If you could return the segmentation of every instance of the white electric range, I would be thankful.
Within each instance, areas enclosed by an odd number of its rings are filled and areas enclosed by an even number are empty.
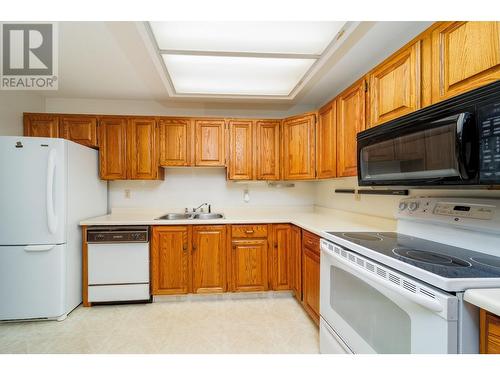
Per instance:
[[[320,348],[322,353],[477,353],[479,347],[478,308],[463,301],[463,293],[466,289],[500,287],[500,201],[494,200],[455,198],[407,198],[401,200],[397,215],[398,221],[397,232],[324,232],[321,243],[320,322]]]

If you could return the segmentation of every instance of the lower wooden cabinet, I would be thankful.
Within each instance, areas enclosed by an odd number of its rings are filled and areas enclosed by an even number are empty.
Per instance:
[[[226,254],[226,225],[215,225],[213,226],[193,226],[192,243],[192,285],[194,293],[219,293],[227,291],[226,264],[227,255]]]
[[[292,272],[292,282],[291,289],[294,293],[295,298],[300,302],[302,301],[302,233],[301,228],[293,225],[291,227],[291,252],[290,257]]]
[[[290,224],[275,224],[273,227],[273,238],[274,244],[272,252],[272,290],[291,290],[292,284],[292,277],[293,273],[291,260],[292,256],[292,233]]]
[[[302,257],[302,280],[303,306],[306,311],[317,324],[319,324],[319,309],[320,287],[320,238],[314,234],[304,231],[303,230],[302,244],[303,248]]]
[[[232,235],[231,244],[231,250],[229,260],[229,265],[231,273],[230,282],[230,290],[236,292],[255,292],[268,290],[268,232],[267,225],[233,225],[231,231]]]
[[[485,354],[500,354],[500,317],[482,309],[480,311],[480,353]]]
[[[180,294],[187,294],[190,290],[190,255],[191,232],[189,227],[185,226],[155,226],[152,230],[151,259],[151,280],[152,294],[157,295]]]

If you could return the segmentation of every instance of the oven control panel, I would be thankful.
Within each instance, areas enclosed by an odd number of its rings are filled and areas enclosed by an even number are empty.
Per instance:
[[[480,182],[496,184],[500,183],[500,102],[496,102],[479,108],[479,113],[480,149]]]
[[[477,205],[467,205],[448,203],[436,203],[434,210],[434,214],[439,215],[443,215],[468,218],[475,219],[488,220],[492,219],[494,211],[494,207],[489,206]]]

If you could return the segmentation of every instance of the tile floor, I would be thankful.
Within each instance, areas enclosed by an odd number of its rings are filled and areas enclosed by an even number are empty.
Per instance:
[[[197,300],[158,302],[152,304],[103,306],[88,308],[78,307],[63,322],[42,322],[0,323],[0,353],[200,353],[318,353],[319,349],[318,329],[295,300],[291,297],[236,299],[222,300]]]

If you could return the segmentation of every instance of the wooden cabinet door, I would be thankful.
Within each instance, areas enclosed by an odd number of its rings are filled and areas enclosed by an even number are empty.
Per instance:
[[[128,179],[150,180],[158,178],[159,170],[157,152],[156,127],[156,122],[154,118],[129,118],[127,133],[128,155],[127,166],[128,164]]]
[[[256,145],[255,150],[255,156],[256,180],[280,180],[280,121],[266,120],[255,121],[255,141]]]
[[[387,121],[397,118],[421,108],[421,84],[420,41],[417,42],[397,53],[381,64],[370,73],[368,78],[369,86],[369,126],[375,126]]]
[[[336,151],[336,120],[336,102],[332,101],[322,108],[320,110],[318,114],[318,121],[316,129],[316,178],[332,178],[336,177],[336,162],[337,158]]]
[[[302,301],[302,252],[301,229],[293,224],[291,227],[291,250],[292,248],[291,257],[292,271],[293,275],[292,280],[292,286],[291,288],[294,293],[296,299],[300,302]]]
[[[283,178],[286,180],[292,180],[313,179],[315,175],[315,114],[285,119],[282,124],[283,166]]]
[[[232,246],[231,259],[232,267],[232,291],[239,292],[252,292],[268,290],[268,241],[266,237],[265,239],[232,239]]]
[[[190,277],[189,260],[190,244],[191,240],[189,227],[185,226],[154,226],[152,230],[151,259],[151,282],[153,295],[172,294],[185,294],[189,292],[189,283]]]
[[[192,283],[194,293],[218,293],[227,291],[226,272],[226,254],[227,250],[226,243],[226,228],[223,224],[213,226],[194,226],[192,238],[192,268],[193,272]]]
[[[365,130],[365,79],[359,81],[342,93],[337,98],[337,177],[357,176],[357,142],[356,137],[358,132]]]
[[[480,354],[500,354],[500,317],[482,309],[480,311]]]
[[[302,281],[303,301],[303,306],[308,313],[317,324],[319,323],[319,303],[320,293],[319,295],[320,287],[320,257],[318,253],[312,251],[307,248],[304,248],[303,255],[303,277]]]
[[[500,79],[500,22],[444,22],[432,31],[432,102],[435,103]]]
[[[99,141],[100,145],[99,149],[100,171],[100,175],[101,179],[109,180],[126,179],[127,177],[127,153],[126,149],[127,139],[127,120],[124,118],[115,117],[113,118],[101,118],[99,122]]]
[[[229,134],[229,147],[228,170],[228,176],[230,180],[252,180],[254,175],[253,172],[253,146],[254,142],[253,138],[253,121],[249,120],[228,120]]]
[[[29,114],[25,113],[23,118],[24,126],[24,135],[34,137],[44,137],[57,138],[59,135],[59,118],[57,115],[45,114]]]
[[[61,136],[64,138],[89,147],[98,147],[97,132],[97,119],[95,116],[75,115],[65,115],[61,117]]]
[[[193,164],[192,156],[194,151],[193,147],[194,135],[192,129],[192,120],[179,118],[162,118],[158,121],[159,137],[159,160],[160,166],[189,166]]]
[[[195,120],[195,166],[225,166],[225,124],[224,120]]]
[[[291,260],[293,256],[291,224],[277,224],[273,226],[273,234],[274,248],[272,254],[272,286],[273,290],[291,290],[292,286],[292,277],[293,273],[292,262]]]

